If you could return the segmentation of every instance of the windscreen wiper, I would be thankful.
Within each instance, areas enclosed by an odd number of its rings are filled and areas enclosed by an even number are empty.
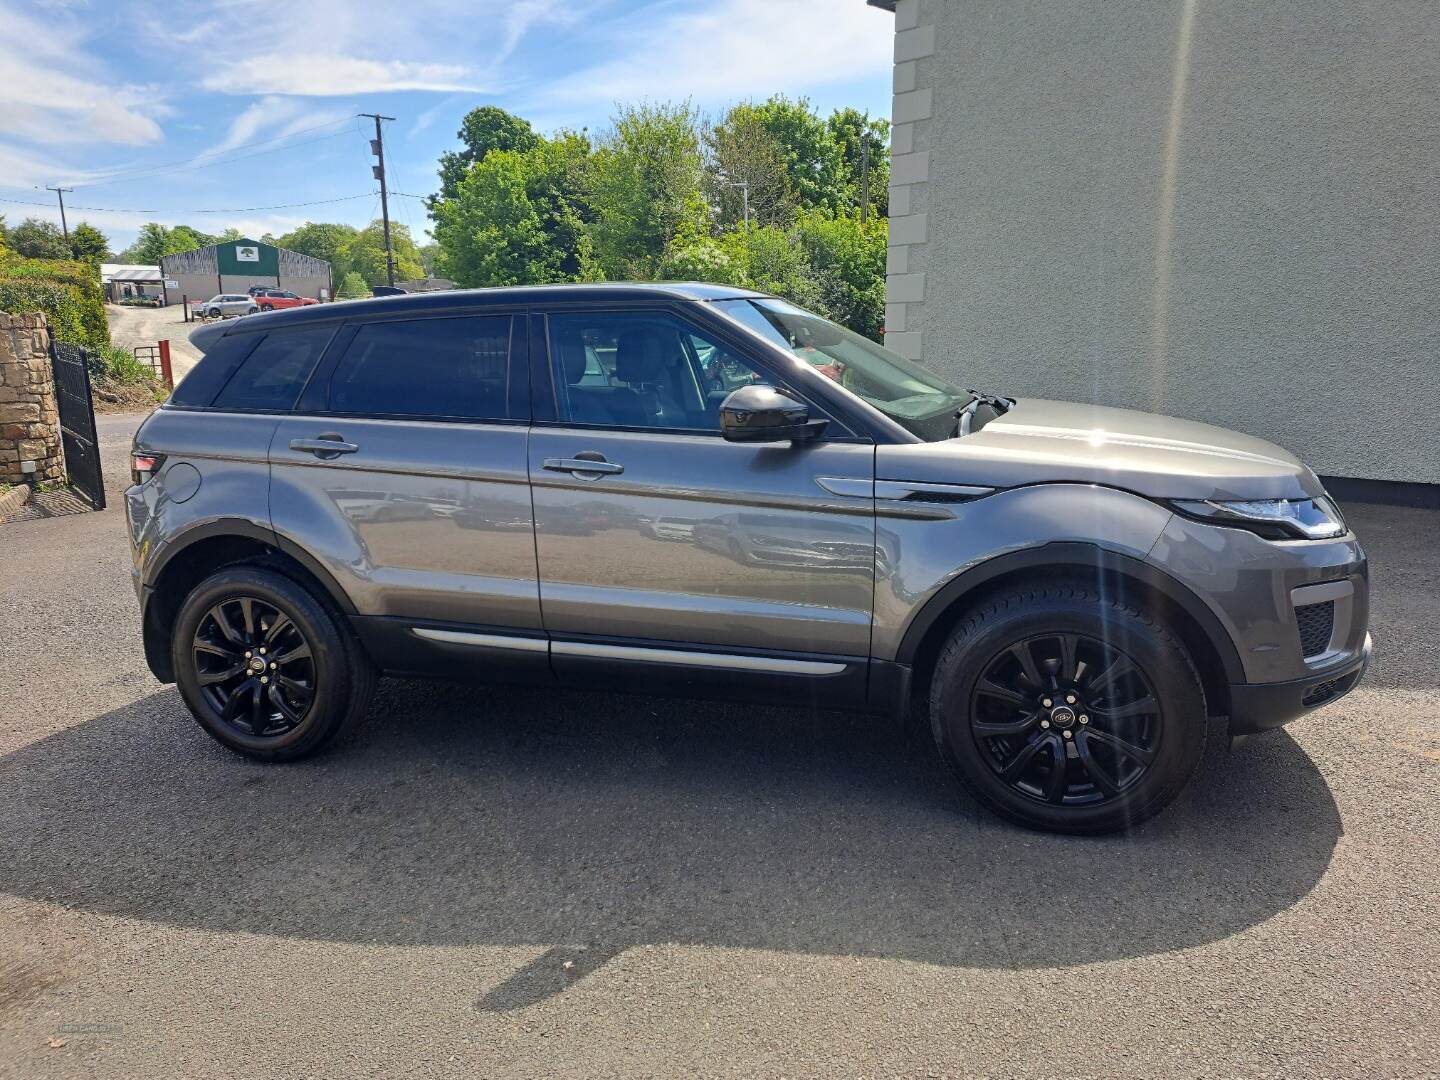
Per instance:
[[[1015,399],[988,394],[973,389],[965,388],[965,392],[972,398],[967,404],[955,413],[957,424],[952,437],[962,437],[971,433],[974,428],[974,420],[978,409],[982,406],[988,407],[998,416],[1008,412],[1016,403]]]

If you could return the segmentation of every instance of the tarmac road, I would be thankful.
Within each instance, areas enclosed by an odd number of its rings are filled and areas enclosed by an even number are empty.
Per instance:
[[[0,526],[0,1075],[23,1077],[802,1075],[1436,1075],[1440,1025],[1440,731],[1435,660],[1440,642],[1440,514],[1384,507],[1349,507],[1373,561],[1376,666],[1354,695],[1230,753],[1217,736],[1202,773],[1172,809],[1128,836],[1078,840],[1027,833],[996,821],[957,792],[926,752],[859,718],[653,699],[385,682],[359,740],[317,761],[279,768],[252,764],[215,746],[143,666],[118,497],[108,512]],[[133,417],[99,418],[109,474],[118,491]]]

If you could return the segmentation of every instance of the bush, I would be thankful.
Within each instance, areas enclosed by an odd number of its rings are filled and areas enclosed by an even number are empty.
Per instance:
[[[154,372],[150,365],[138,360],[131,351],[115,345],[106,344],[87,353],[87,362],[92,378],[130,385],[142,385],[154,382]]]
[[[352,271],[344,276],[336,293],[338,299],[352,299],[365,298],[371,296],[371,289],[360,274]]]
[[[94,265],[60,260],[41,260],[6,257],[0,260],[0,311],[15,314],[41,312],[45,314],[53,336],[57,340],[96,349],[109,345],[109,332],[98,271]]]

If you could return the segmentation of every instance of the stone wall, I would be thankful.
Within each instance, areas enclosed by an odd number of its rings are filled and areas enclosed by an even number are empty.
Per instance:
[[[25,480],[40,482],[64,482],[66,475],[60,436],[58,411],[49,346],[49,332],[42,314],[13,315],[0,312],[0,483],[15,483]],[[22,462],[35,461],[34,473],[23,472]]]

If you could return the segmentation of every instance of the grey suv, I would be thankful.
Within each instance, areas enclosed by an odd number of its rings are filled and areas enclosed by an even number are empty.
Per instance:
[[[1282,724],[1351,690],[1368,662],[1367,567],[1361,547],[1311,471],[1275,445],[1213,426],[1112,408],[975,394],[846,330],[773,297],[708,284],[538,287],[404,296],[267,314],[194,332],[203,359],[137,434],[127,505],[147,660],[158,679],[174,682],[202,727],[231,749],[269,762],[295,759],[328,745],[360,719],[378,673],[526,681],[905,713],[920,703],[941,754],[979,801],[1022,824],[1071,832],[1115,830],[1154,814],[1177,794],[1200,760],[1210,714],[1240,734]]]

